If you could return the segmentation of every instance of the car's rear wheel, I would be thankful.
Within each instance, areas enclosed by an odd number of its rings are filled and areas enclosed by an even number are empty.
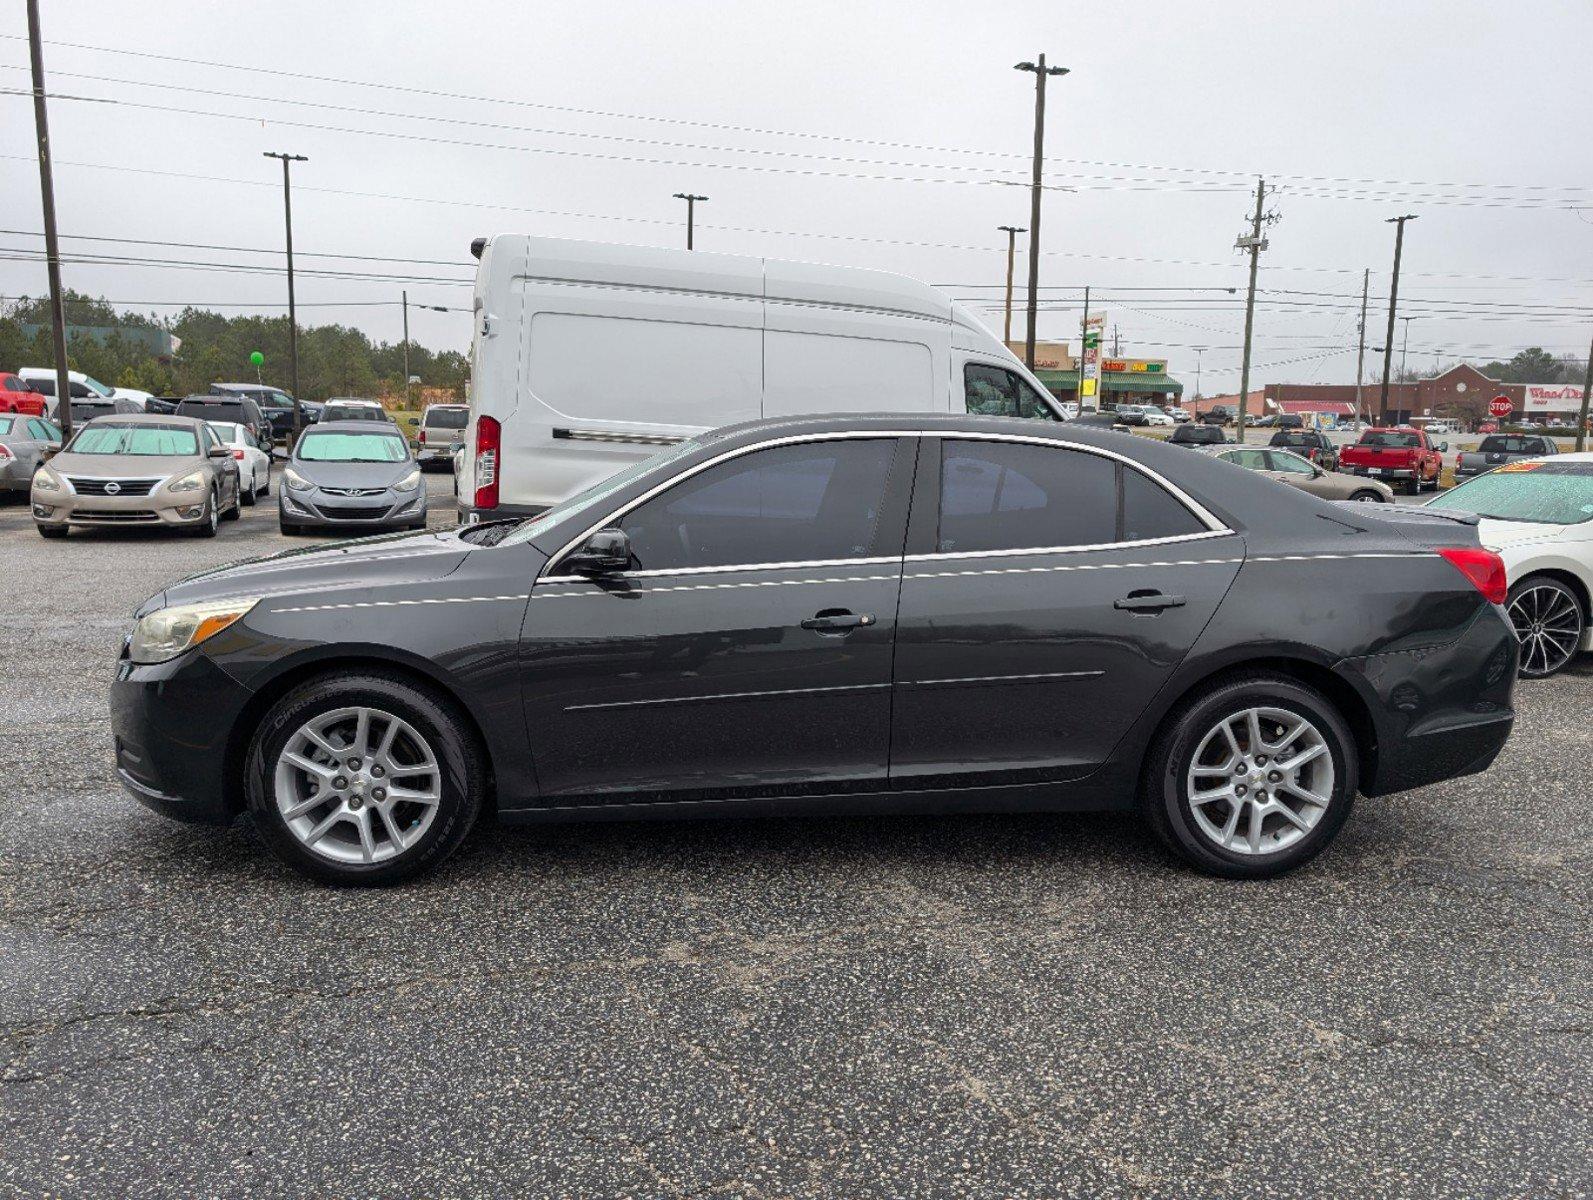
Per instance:
[[[1349,499],[1356,502],[1382,502],[1383,498],[1380,493],[1369,489],[1363,489],[1352,494]]]
[[[240,501],[242,505],[252,507],[256,505],[258,494],[252,472],[246,488],[240,479]]]
[[[1164,723],[1147,757],[1141,802],[1157,836],[1185,861],[1210,873],[1236,878],[1257,878],[1278,875],[1310,860],[1331,841],[1349,815],[1358,786],[1358,759],[1353,736],[1338,710],[1317,691],[1285,676],[1250,674],[1230,678],[1184,701]]]
[[[485,785],[484,763],[464,720],[442,699],[402,678],[373,673],[314,679],[284,697],[268,712],[250,752],[247,783],[248,807],[272,852],[299,871],[325,883],[371,886],[394,883],[436,866],[459,846],[480,812]]]
[[[1578,652],[1584,635],[1586,618],[1580,599],[1568,585],[1549,576],[1540,575],[1527,577],[1511,588],[1506,601],[1507,611],[1521,646],[1519,673],[1524,678],[1544,678],[1554,675],[1568,666]]]

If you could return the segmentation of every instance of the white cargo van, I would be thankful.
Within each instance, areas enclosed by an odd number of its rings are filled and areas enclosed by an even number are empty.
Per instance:
[[[762,417],[847,411],[956,411],[1059,420],[1059,404],[975,316],[927,284],[885,272],[757,258],[501,234],[472,245],[480,261],[475,289],[471,411],[457,485],[463,520],[532,514],[666,446],[711,428]]]

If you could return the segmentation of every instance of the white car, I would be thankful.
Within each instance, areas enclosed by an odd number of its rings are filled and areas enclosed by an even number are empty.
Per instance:
[[[1162,427],[1172,427],[1175,423],[1174,419],[1160,408],[1150,405],[1139,407],[1145,418],[1145,426]]]
[[[262,448],[243,425],[231,422],[208,422],[210,429],[238,462],[240,476],[239,495],[243,506],[254,506],[258,497],[270,497],[271,456],[268,449]]]
[[[1428,507],[1468,511],[1480,517],[1479,532],[1483,545],[1499,554],[1505,563],[1509,590],[1506,606],[1521,643],[1520,673],[1525,677],[1542,679],[1567,667],[1577,654],[1593,648],[1593,451],[1513,461],[1470,479],[1428,501]]]
[[[153,398],[152,394],[141,390],[129,388],[113,388],[79,371],[68,371],[68,377],[74,399],[97,396],[107,399],[118,399],[130,401],[141,411],[146,411],[149,400]],[[36,384],[42,383],[43,387],[39,389],[48,395],[54,396],[57,375],[54,368],[41,368],[23,367],[16,372],[22,378]],[[80,394],[79,387],[85,390]]]
[[[1181,407],[1173,407],[1166,410],[1166,415],[1170,417],[1175,424],[1182,424],[1191,421],[1193,418],[1191,413],[1187,410]]]

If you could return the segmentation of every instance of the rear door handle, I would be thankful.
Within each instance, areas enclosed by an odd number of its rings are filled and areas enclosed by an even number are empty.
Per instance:
[[[853,628],[872,626],[876,619],[872,613],[856,614],[844,609],[826,609],[800,623],[803,629],[824,632],[844,632]]]
[[[1158,591],[1132,591],[1128,596],[1114,601],[1114,608],[1134,612],[1155,613],[1165,609],[1184,606],[1186,602],[1185,596],[1164,594]]]

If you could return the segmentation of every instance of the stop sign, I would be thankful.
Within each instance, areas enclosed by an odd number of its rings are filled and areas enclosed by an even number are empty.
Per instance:
[[[1508,397],[1501,395],[1495,397],[1489,402],[1488,411],[1490,415],[1500,418],[1508,417],[1513,410],[1513,403]]]

